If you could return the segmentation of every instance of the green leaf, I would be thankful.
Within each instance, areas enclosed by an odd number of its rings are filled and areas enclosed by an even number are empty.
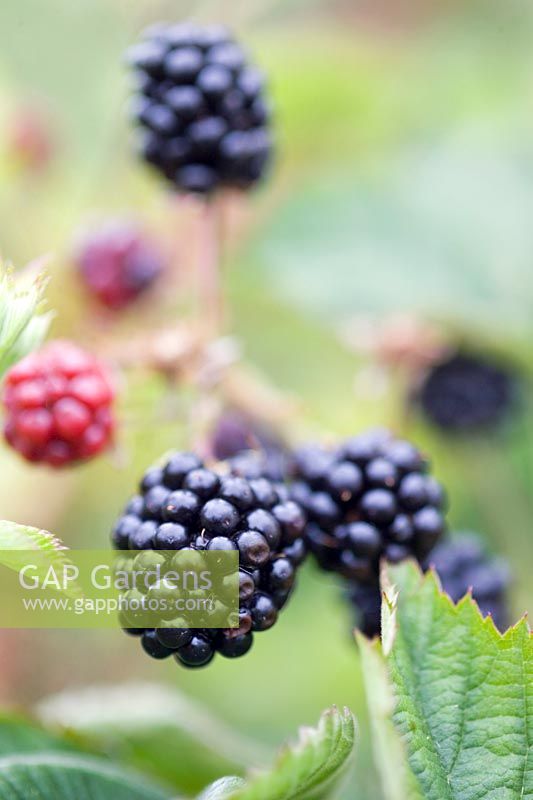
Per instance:
[[[230,784],[219,782],[207,790],[199,800],[226,798],[233,800],[321,800],[332,797],[345,775],[352,758],[356,733],[354,717],[347,708],[341,713],[334,707],[323,714],[317,729],[302,728],[298,744],[284,749],[273,768],[268,772],[258,774],[250,778],[248,782],[232,792],[229,790]]]
[[[219,780],[214,783],[198,796],[197,800],[225,800],[232,797],[238,789],[240,789],[245,786],[245,782],[242,778],[234,776],[235,777],[226,777]]]
[[[39,308],[42,302],[45,284],[41,274],[34,277],[33,270],[25,271],[18,276],[16,282],[11,274],[3,272],[0,264],[0,377],[14,363],[40,345],[48,329],[52,315],[39,313]]]
[[[533,229],[524,210],[533,204],[533,193],[528,164],[519,151],[498,150],[491,141],[467,133],[403,155],[384,172],[366,177],[358,167],[346,168],[342,175],[333,174],[307,186],[283,206],[257,245],[271,285],[275,286],[279,296],[305,311],[324,317],[334,324],[353,315],[381,316],[406,312],[446,320],[460,327],[474,325],[490,336],[497,330],[522,336],[530,331],[531,319]]]
[[[533,738],[533,641],[525,619],[501,636],[489,618],[483,619],[474,601],[468,596],[455,605],[441,590],[433,572],[423,576],[413,564],[405,564],[385,572],[384,585],[388,608],[383,615],[383,649],[396,702],[392,719],[406,749],[409,766],[419,785],[424,800],[476,800],[482,798],[520,799],[533,797],[533,760],[530,755]],[[364,669],[371,712],[376,701],[376,687],[370,678],[368,669]],[[389,793],[386,798],[402,797]],[[365,646],[363,660],[369,654]]]
[[[34,722],[19,716],[4,713],[0,718],[0,757],[12,754],[19,754],[47,751],[72,751],[76,749],[73,743],[44,729]]]
[[[76,692],[67,692],[48,698],[39,705],[37,713],[47,726],[73,733],[93,751],[111,754],[115,760],[128,764],[156,777],[179,791],[191,794],[198,792],[208,783],[225,774],[244,774],[247,768],[265,763],[268,758],[262,747],[241,736],[200,706],[181,694],[155,685],[141,683],[110,687],[95,687]]]
[[[378,639],[371,641],[357,632],[356,637],[359,645],[360,661],[366,687],[369,707],[368,711],[371,727],[376,769],[380,778],[384,797],[388,800],[423,800],[423,796],[415,778],[408,765],[404,745],[393,725],[392,716],[395,705],[393,693],[388,678],[386,665],[381,652],[381,646]]]
[[[34,800],[124,800],[165,800],[165,795],[158,789],[152,786],[141,776],[122,771],[104,760],[83,756],[43,752],[31,755],[10,755],[0,758],[0,800],[14,800],[20,798],[30,798]]]
[[[40,555],[37,561],[35,575],[42,578],[51,566],[60,574],[68,560],[66,555],[67,549],[57,537],[46,531],[5,520],[0,520],[0,565],[13,570],[20,570],[27,562],[28,551],[34,551]],[[78,597],[81,593],[80,587],[73,581],[69,581],[69,586],[63,591],[67,596]]]

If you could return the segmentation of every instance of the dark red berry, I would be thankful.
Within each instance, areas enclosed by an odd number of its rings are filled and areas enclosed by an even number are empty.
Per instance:
[[[76,248],[75,262],[81,278],[86,288],[93,298],[102,305],[113,310],[121,309],[129,305],[147,291],[159,277],[164,270],[166,260],[158,246],[144,234],[140,227],[130,220],[116,219],[106,221],[97,228],[86,233],[80,240]]]

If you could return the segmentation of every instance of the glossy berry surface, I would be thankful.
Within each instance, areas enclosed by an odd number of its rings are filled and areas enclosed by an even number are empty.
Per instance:
[[[78,241],[74,257],[80,277],[89,294],[101,305],[112,310],[118,310],[128,306],[148,290],[163,272],[165,265],[165,259],[155,243],[148,239],[136,224],[131,221],[123,219],[113,219],[104,223],[94,230],[88,232]]]
[[[484,617],[491,615],[496,627],[503,632],[509,624],[510,618],[506,595],[510,580],[508,567],[502,560],[488,556],[479,538],[471,534],[462,535],[440,542],[421,566],[425,571],[433,567],[438,575],[443,589],[454,602],[458,602],[470,591]],[[371,585],[362,585],[354,584],[349,590],[347,595],[356,612],[355,624],[368,637],[379,636],[381,624],[381,599],[378,587]]]
[[[426,557],[443,534],[445,527],[443,511],[445,502],[443,489],[428,473],[428,464],[420,452],[408,442],[396,439],[386,431],[373,431],[344,441],[337,449],[331,450],[313,446],[304,447],[295,453],[292,474],[291,496],[307,513],[306,541],[322,569],[338,572],[352,582],[377,585],[380,559],[386,558],[395,563],[411,556],[420,561]]]
[[[90,459],[106,449],[112,441],[115,425],[112,406],[114,393],[110,376],[105,367],[94,357],[71,342],[59,340],[50,343],[37,352],[29,355],[9,370],[5,378],[3,400],[6,412],[4,434],[8,443],[28,461],[48,464],[53,467],[61,467]]]
[[[306,547],[303,539],[306,517],[297,503],[288,499],[281,486],[263,477],[247,478],[233,470],[232,463],[218,464],[215,470],[203,463],[195,454],[180,452],[172,455],[165,464],[150,468],[141,479],[138,493],[130,500],[116,524],[112,536],[115,549],[144,551],[141,556],[150,560],[165,558],[165,554],[157,551],[184,551],[193,555],[195,550],[237,551],[239,564],[239,612],[238,627],[220,630],[195,630],[168,620],[165,627],[138,632],[144,650],[158,660],[172,653],[180,664],[189,667],[206,666],[218,652],[226,658],[238,658],[252,647],[254,633],[273,627],[293,591],[297,569],[306,556]]]
[[[457,353],[430,368],[424,377],[416,393],[416,401],[429,420],[439,428],[453,432],[474,432],[497,428],[512,411],[518,392],[518,378],[510,368],[489,358],[465,353]]]
[[[140,127],[140,155],[151,165],[155,167],[180,191],[205,194],[224,186],[248,188],[262,177],[269,162],[272,149],[269,130],[270,115],[262,74],[248,63],[247,56],[225,28],[217,26],[202,27],[188,23],[152,26],[128,52],[127,59],[133,73],[136,90],[131,114]]]

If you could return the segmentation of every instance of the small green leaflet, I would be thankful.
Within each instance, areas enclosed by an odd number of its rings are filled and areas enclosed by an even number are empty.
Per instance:
[[[7,369],[34,349],[40,345],[46,334],[51,320],[51,315],[40,313],[39,308],[42,302],[46,282],[40,274],[35,275],[35,269],[30,267],[19,275],[16,280],[9,272],[4,272],[0,263],[0,378]]]
[[[334,707],[324,713],[316,729],[304,728],[296,745],[286,747],[281,753],[276,764],[270,771],[254,775],[243,785],[237,784],[235,790],[231,783],[232,777],[218,782],[203,793],[198,800],[324,800],[332,797],[344,778],[352,759],[356,734],[355,719],[347,708],[342,713]]]
[[[67,549],[54,535],[46,531],[5,520],[0,520],[0,565],[13,570],[20,570],[27,562],[28,551],[35,551],[39,554],[37,575],[42,578],[51,566],[60,574],[64,565],[68,563],[68,559],[66,555]],[[81,595],[81,589],[72,580],[65,592],[68,596],[77,597]]]
[[[396,700],[394,711],[379,721],[381,742],[393,736],[392,722],[402,741],[393,744],[394,758],[388,760],[382,748],[377,748],[377,762],[387,800],[400,800],[407,797],[422,797],[426,800],[477,800],[483,798],[522,800],[533,797],[533,641],[526,621],[522,620],[501,636],[490,619],[483,620],[473,600],[467,596],[456,606],[441,590],[433,572],[423,576],[412,563],[389,568],[384,575],[383,648],[359,638],[363,654],[362,660],[370,712],[382,700],[374,672],[377,663],[387,664],[393,695]],[[403,776],[403,795],[395,791],[394,774]],[[402,743],[405,747],[409,769],[399,763]]]

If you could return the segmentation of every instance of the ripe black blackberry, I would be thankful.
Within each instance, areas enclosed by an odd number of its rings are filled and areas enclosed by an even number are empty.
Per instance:
[[[265,93],[265,82],[261,72],[248,63],[246,54],[225,28],[218,26],[203,27],[187,23],[151,26],[144,34],[140,42],[128,51],[128,61],[134,72],[137,92],[134,99],[133,116],[143,129],[139,151],[146,161],[157,168],[178,189],[186,192],[207,193],[224,186],[247,188],[263,177],[271,156],[270,109]]]
[[[216,469],[209,468],[193,453],[176,453],[164,465],[150,468],[141,480],[139,493],[130,500],[113,531],[113,545],[118,550],[151,551],[157,559],[157,551],[182,550],[236,550],[239,554],[239,627],[234,629],[199,630],[186,628],[169,621],[163,629],[147,630],[132,627],[127,631],[141,637],[142,647],[155,659],[172,655],[185,666],[198,667],[208,664],[217,652],[231,659],[243,655],[251,648],[254,633],[272,628],[292,592],[297,568],[303,557],[300,544],[305,526],[305,516],[296,503],[282,496],[275,485],[263,477],[248,480],[221,465]]]
[[[478,537],[470,534],[465,534],[453,539],[444,541],[436,547],[422,565],[424,571],[433,567],[438,575],[443,589],[454,602],[458,602],[470,590],[484,618],[490,614],[497,628],[502,632],[509,626],[509,613],[506,594],[509,584],[509,570],[505,563],[488,555]],[[381,624],[381,599],[379,589],[374,585],[352,585],[346,595],[356,611],[355,625],[368,637],[379,635]]]
[[[487,357],[463,352],[456,352],[428,370],[415,393],[415,401],[432,423],[444,430],[461,432],[487,430],[496,428],[512,410],[518,390],[518,379],[511,369]]]
[[[337,449],[329,451],[319,447],[309,446],[296,451],[292,473],[294,478],[290,492],[291,496],[307,513],[306,542],[322,568],[339,573],[351,581],[377,585],[379,578],[379,564],[381,557],[395,563],[413,555],[419,562],[427,556],[445,530],[443,511],[445,500],[443,489],[428,473],[428,463],[418,450],[408,442],[395,439],[386,431],[373,431],[347,440]]]

